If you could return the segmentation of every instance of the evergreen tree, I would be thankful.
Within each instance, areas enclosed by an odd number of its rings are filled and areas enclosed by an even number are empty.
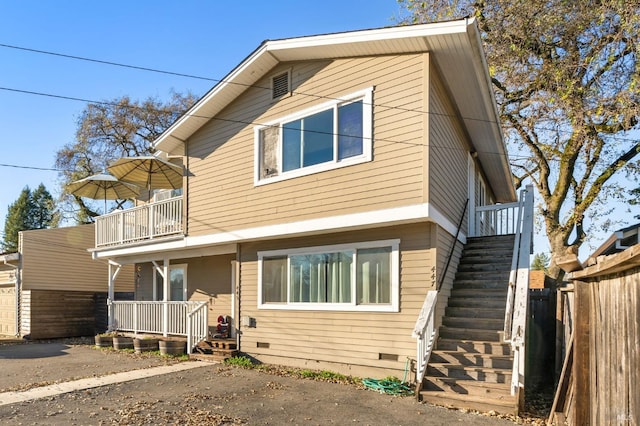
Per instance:
[[[43,184],[40,184],[36,190],[32,192],[28,186],[23,189],[15,202],[9,205],[5,222],[2,246],[2,252],[16,252],[18,249],[18,233],[23,230],[42,229],[57,225],[57,215],[54,208],[54,202],[52,197]]]

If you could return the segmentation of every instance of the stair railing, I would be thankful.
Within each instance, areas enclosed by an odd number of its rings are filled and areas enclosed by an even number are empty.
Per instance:
[[[187,321],[186,325],[187,333],[187,350],[189,354],[199,342],[207,338],[208,334],[208,304],[205,302],[201,302],[193,309],[187,313]]]
[[[435,326],[435,309],[437,302],[438,293],[443,283],[455,249],[467,209],[469,203],[469,199],[467,199],[461,216],[447,261],[442,276],[436,286],[436,290],[428,291],[411,336],[417,339],[416,360],[416,395],[420,391],[426,372],[429,359],[437,338],[437,329]]]
[[[426,372],[428,362],[437,337],[437,330],[435,327],[435,308],[437,301],[438,290],[430,290],[427,294],[413,331],[412,336],[417,339],[416,368],[416,391],[419,392]]]
[[[520,194],[520,198],[516,224],[512,265],[510,273],[506,307],[505,312],[504,335],[504,341],[511,343],[513,355],[513,365],[511,385],[511,394],[523,396],[524,387],[525,367],[525,339],[528,314],[529,280],[530,256],[532,252],[533,224],[533,187],[529,184]]]

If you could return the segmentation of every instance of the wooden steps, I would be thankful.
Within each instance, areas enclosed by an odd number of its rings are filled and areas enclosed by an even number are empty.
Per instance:
[[[237,344],[235,339],[215,339],[211,340],[206,340],[199,342],[190,355],[190,358],[204,361],[215,362],[222,362],[227,359],[238,355]]]
[[[504,316],[513,243],[513,236],[471,238],[465,246],[439,333],[435,348],[432,353],[420,394],[422,400],[439,405],[483,411],[494,411],[506,414],[517,414],[517,401],[510,391],[513,358],[510,345],[503,343]]]

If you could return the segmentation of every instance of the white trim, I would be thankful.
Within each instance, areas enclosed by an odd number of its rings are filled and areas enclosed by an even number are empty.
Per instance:
[[[333,311],[381,312],[399,312],[400,278],[400,239],[383,240],[310,247],[262,251],[258,251],[258,294],[257,305],[258,309],[273,310]],[[358,249],[369,248],[382,248],[391,246],[390,272],[391,284],[390,295],[392,301],[388,304],[357,304],[356,295],[355,262],[352,266],[352,301],[348,303],[293,303],[289,302],[280,304],[276,303],[262,303],[262,263],[264,257],[283,256],[326,252],[351,251],[355,253]],[[287,293],[290,288],[287,284]]]
[[[428,221],[435,223],[454,236],[458,227],[443,215],[439,210],[429,203],[424,203],[401,207],[358,213],[347,214],[280,224],[256,227],[199,236],[187,237],[179,240],[163,243],[153,243],[132,247],[121,247],[110,249],[92,250],[94,259],[117,257],[121,263],[127,263],[136,262],[136,256],[144,258],[156,258],[160,257],[152,254],[170,251],[178,251],[186,249],[194,249],[217,245],[278,238],[284,238],[328,232],[337,232]],[[468,236],[462,232],[458,236],[459,241],[465,244]],[[227,245],[223,251],[227,253],[235,253],[235,248],[231,251],[232,246]],[[131,255],[131,262],[119,258]],[[175,256],[189,257],[180,253]],[[217,248],[211,247],[212,251]]]
[[[371,161],[372,157],[373,111],[372,107],[374,86],[364,89],[282,117],[254,127],[254,186],[259,186],[303,176]],[[342,160],[338,160],[337,137],[336,127],[338,123],[334,115],[334,135],[334,158],[330,161],[285,172],[281,171],[282,165],[282,124],[301,119],[326,110],[334,109],[334,114],[340,105],[358,101],[362,99],[363,115],[362,154]],[[279,175],[260,179],[260,133],[263,128],[279,126],[280,130],[278,151],[279,169]]]

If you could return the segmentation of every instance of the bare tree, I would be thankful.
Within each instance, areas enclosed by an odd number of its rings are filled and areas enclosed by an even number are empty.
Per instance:
[[[195,97],[191,94],[184,95],[173,93],[171,98],[165,103],[150,97],[143,101],[132,101],[127,96],[111,101],[88,104],[79,118],[75,141],[65,145],[56,153],[56,167],[60,169],[62,196],[59,204],[61,209],[65,211],[68,220],[71,216],[79,223],[89,222],[100,214],[99,203],[94,206],[79,197],[66,193],[63,188],[69,183],[104,171],[109,164],[120,157],[149,155],[153,153],[152,142],[195,102]]]
[[[430,2],[398,0],[407,13],[404,22],[427,22],[472,16],[478,20],[506,139],[509,145],[515,183],[519,187],[526,179],[534,184],[542,200],[540,210],[552,253],[549,271],[553,277],[562,278],[562,273],[556,263],[564,256],[577,255],[579,247],[584,243],[591,227],[606,225],[612,199],[624,199],[627,193],[611,177],[619,175],[636,180],[640,142],[637,132],[640,113],[640,64],[638,60],[640,27],[640,6],[638,2],[582,0],[578,1],[552,0],[454,0]]]

